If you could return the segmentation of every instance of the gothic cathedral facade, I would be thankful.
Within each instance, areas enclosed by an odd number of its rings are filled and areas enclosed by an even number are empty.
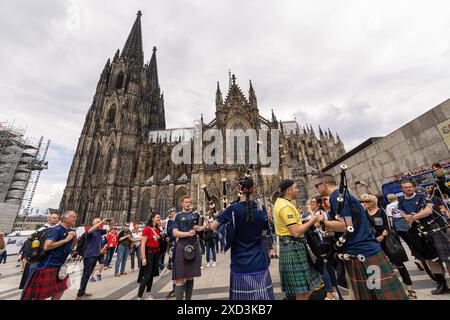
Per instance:
[[[346,151],[338,135],[334,137],[329,130],[324,132],[320,127],[318,138],[311,127],[301,128],[295,120],[284,122],[278,121],[273,111],[270,120],[260,115],[255,91],[250,81],[248,98],[244,95],[237,83],[234,74],[230,79],[225,100],[217,83],[215,118],[209,122],[203,122],[203,115],[194,128],[166,129],[164,101],[158,78],[155,46],[149,62],[144,63],[141,27],[141,12],[139,12],[122,51],[117,51],[112,61],[108,60],[101,74],[92,103],[86,117],[60,205],[60,210],[75,210],[79,215],[78,224],[89,225],[95,217],[110,217],[120,224],[128,222],[147,222],[152,211],[160,212],[163,217],[169,207],[180,209],[179,199],[189,193],[197,210],[205,210],[207,204],[201,187],[204,183],[217,208],[222,208],[223,185],[221,179],[226,178],[225,187],[229,200],[236,198],[236,181],[247,168],[241,164],[176,164],[170,160],[173,148],[181,143],[193,143],[194,132],[215,129],[224,133],[228,129],[254,129],[258,134],[260,130],[279,129],[279,165],[274,175],[263,174],[264,166],[259,163],[252,166],[251,173],[257,184],[257,195],[269,209],[280,180],[287,178],[294,179],[300,187],[302,200],[307,198],[305,184],[317,172],[343,155]]]

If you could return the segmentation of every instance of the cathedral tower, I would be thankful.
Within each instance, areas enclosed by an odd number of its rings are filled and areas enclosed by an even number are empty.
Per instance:
[[[130,220],[132,200],[132,187],[136,182],[138,160],[148,139],[148,131],[153,130],[165,130],[164,100],[159,86],[156,59],[156,48],[154,47],[150,61],[145,64],[142,41],[141,22],[141,12],[139,11],[130,33],[122,50],[117,50],[112,62],[109,58],[100,76],[92,104],[86,117],[60,205],[60,210],[74,210],[79,214],[78,223],[89,225],[95,217],[110,217],[120,224]]]

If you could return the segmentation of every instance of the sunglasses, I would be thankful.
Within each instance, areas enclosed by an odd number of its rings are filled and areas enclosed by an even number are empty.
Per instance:
[[[321,182],[316,184],[315,185],[316,190],[319,186],[324,185],[326,184],[323,182]]]
[[[364,201],[360,201],[360,203],[370,203],[372,201],[366,201],[368,200]]]

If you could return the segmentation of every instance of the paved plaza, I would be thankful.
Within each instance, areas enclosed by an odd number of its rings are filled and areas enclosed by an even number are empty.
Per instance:
[[[206,268],[206,262],[203,258],[204,269],[200,278],[195,278],[193,300],[228,300],[230,252],[225,254],[221,253],[217,255],[217,266]],[[137,295],[138,283],[136,283],[138,272],[131,273],[130,266],[130,260],[128,258],[126,272],[129,274],[114,278],[114,268],[103,271],[102,281],[89,282],[87,292],[94,294],[91,299],[98,300],[135,300]],[[15,256],[9,256],[7,264],[0,264],[0,300],[18,300],[21,292],[18,288],[21,276],[20,268],[16,268]],[[424,271],[419,271],[413,262],[409,261],[406,265],[410,273],[419,300],[450,300],[450,294],[436,296],[432,296],[430,291],[435,288],[435,284]],[[172,288],[171,271],[167,270],[155,278],[152,291],[154,299],[164,300]],[[71,273],[72,287],[64,293],[62,300],[75,300],[77,291],[77,287],[81,278],[82,263],[70,263],[68,269]],[[280,300],[284,298],[281,290],[277,259],[273,259],[270,268],[276,299]],[[340,291],[344,294],[344,299],[349,297],[345,289]]]

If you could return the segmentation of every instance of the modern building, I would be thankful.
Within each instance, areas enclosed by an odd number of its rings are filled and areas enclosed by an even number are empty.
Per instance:
[[[364,181],[370,184],[373,190],[381,194],[381,188],[384,183],[394,181],[412,172],[422,169],[428,169],[435,163],[450,163],[450,99],[427,112],[384,137],[371,138],[327,166],[323,168],[323,171],[338,177],[341,163],[348,166],[347,174],[349,186],[353,188],[356,181]],[[308,192],[312,195],[315,190],[313,183],[308,183]]]

